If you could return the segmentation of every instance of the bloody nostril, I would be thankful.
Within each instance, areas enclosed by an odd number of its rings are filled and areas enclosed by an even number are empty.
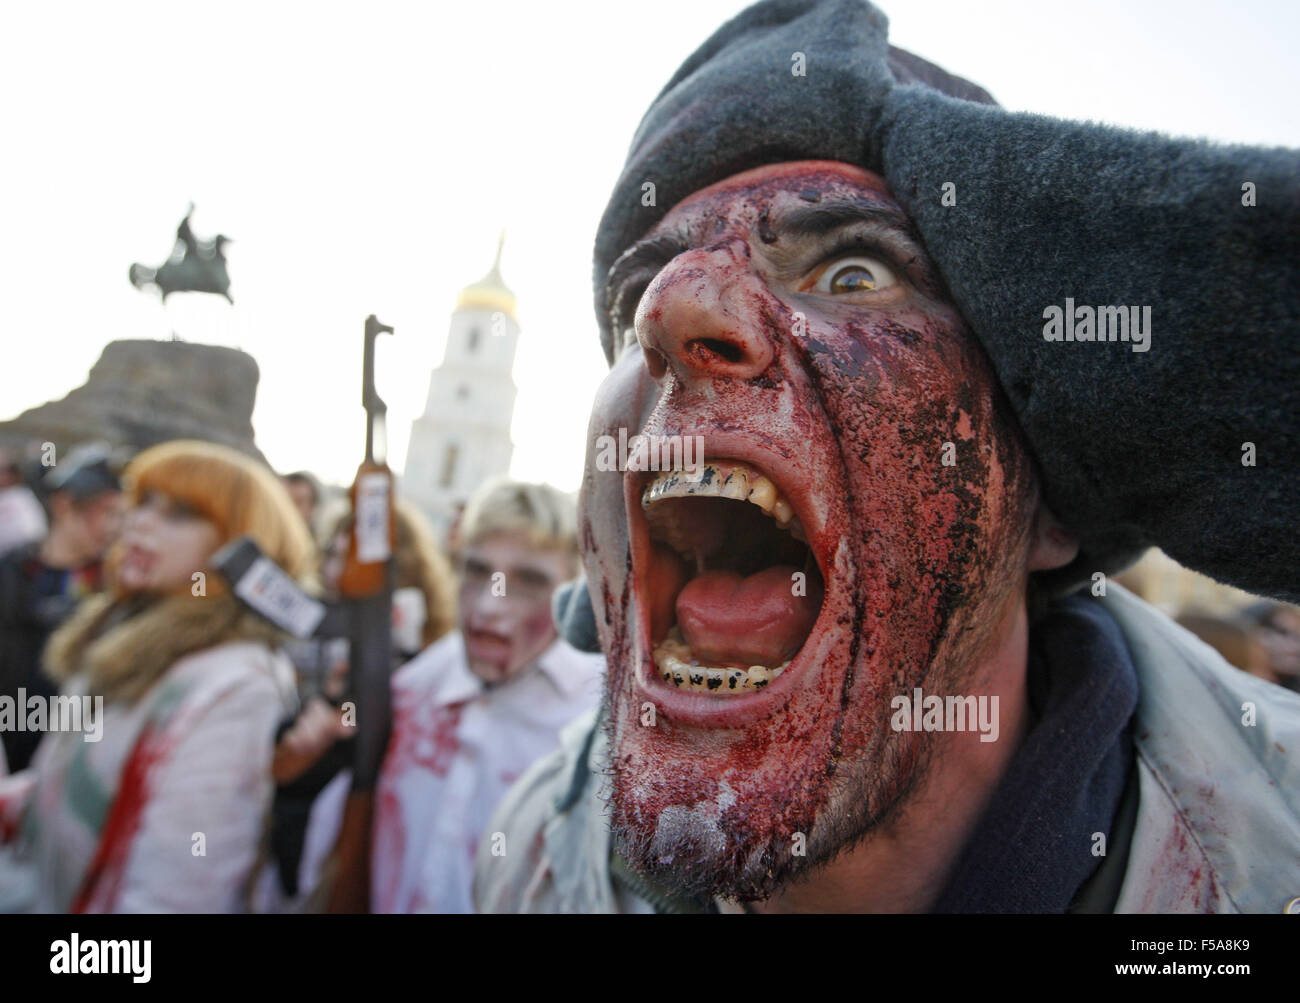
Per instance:
[[[666,358],[659,350],[645,345],[643,353],[644,361],[653,380],[660,381],[666,373],[668,367]]]
[[[703,350],[708,353],[719,357],[730,363],[735,364],[741,362],[744,357],[744,353],[742,349],[732,342],[710,338],[694,339],[689,345],[697,351]]]

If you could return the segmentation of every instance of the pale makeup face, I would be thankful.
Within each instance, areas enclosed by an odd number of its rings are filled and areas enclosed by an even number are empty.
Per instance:
[[[117,575],[120,586],[130,592],[161,594],[191,588],[195,572],[207,572],[208,561],[221,544],[219,530],[214,524],[178,501],[157,491],[147,495],[125,516],[121,538],[122,556]]]
[[[556,634],[551,615],[551,597],[557,586],[573,575],[573,558],[557,551],[535,547],[523,532],[494,533],[465,544],[459,560],[459,622],[471,671],[489,685],[497,685],[515,677],[555,642]]]
[[[603,648],[608,657],[607,695],[616,844],[636,868],[682,891],[758,899],[871,833],[898,812],[931,768],[931,749],[920,736],[890,729],[890,698],[920,685],[929,694],[976,692],[970,675],[1024,591],[1028,570],[1070,558],[1034,553],[1037,492],[1027,454],[1002,409],[995,377],[881,178],[841,163],[805,162],[774,165],[735,176],[685,199],[613,266],[610,291],[620,353],[594,404],[580,508],[580,539]],[[704,437],[704,480],[675,480],[657,473],[603,471],[594,461],[598,440],[627,434]],[[644,726],[647,704],[656,707],[655,727]]]

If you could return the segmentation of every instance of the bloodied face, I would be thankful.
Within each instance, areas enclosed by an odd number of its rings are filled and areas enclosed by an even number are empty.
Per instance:
[[[607,295],[618,355],[594,405],[580,512],[583,553],[609,669],[607,693],[614,821],[619,848],[635,867],[681,890],[762,899],[787,880],[889,824],[936,763],[929,735],[891,730],[890,699],[920,686],[929,694],[974,693],[976,666],[1024,595],[1037,494],[1029,460],[999,401],[995,378],[882,180],[857,168],[823,161],[763,167],[728,179],[681,202],[611,269]],[[697,474],[601,470],[592,462],[598,438],[622,429],[651,436],[702,435],[706,463]]]
[[[458,562],[460,585],[458,598],[459,624],[464,641],[467,661],[472,672],[489,685],[497,685],[515,678],[541,655],[557,638],[551,614],[551,596],[558,585],[573,575],[572,555],[534,545],[524,531],[495,532],[467,542]]]

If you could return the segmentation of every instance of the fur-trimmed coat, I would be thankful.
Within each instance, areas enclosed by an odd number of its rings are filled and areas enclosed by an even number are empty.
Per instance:
[[[166,597],[138,610],[104,595],[88,600],[52,638],[45,657],[51,674],[64,680],[60,697],[104,697],[95,728],[45,734],[30,769],[0,782],[0,837],[11,836],[9,852],[0,858],[0,908],[61,912],[228,912],[244,910],[245,889],[256,862],[273,790],[269,769],[276,725],[296,705],[291,664],[276,648],[278,632],[243,609],[227,594],[196,597],[186,594]]]

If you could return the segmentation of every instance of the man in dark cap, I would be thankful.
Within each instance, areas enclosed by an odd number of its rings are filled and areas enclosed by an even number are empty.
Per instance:
[[[121,491],[115,464],[108,448],[93,443],[75,450],[48,470],[40,484],[50,512],[50,529],[44,539],[12,549],[0,556],[0,696],[16,701],[34,696],[53,697],[59,689],[45,674],[40,659],[49,636],[75,609],[79,602],[102,587],[103,557],[119,530],[121,515]],[[10,773],[26,768],[42,735],[36,731],[4,731],[0,736]]]
[[[758,3],[724,26],[683,65],[644,118],[596,239],[596,304],[611,372],[592,407],[591,457],[605,436],[704,437],[705,463],[695,471],[586,466],[580,532],[595,621],[577,591],[563,621],[595,626],[610,668],[600,722],[580,722],[563,750],[523,777],[490,826],[512,851],[479,854],[476,899],[484,910],[941,911],[945,912],[1282,911],[1300,892],[1300,818],[1284,792],[1297,789],[1300,699],[1243,674],[1107,578],[1152,542],[1199,569],[1276,596],[1295,598],[1295,352],[1300,159],[1293,152],[1224,148],[1000,112],[979,89],[886,44],[884,16],[860,0]],[[1195,278],[1214,260],[1214,288]]]

